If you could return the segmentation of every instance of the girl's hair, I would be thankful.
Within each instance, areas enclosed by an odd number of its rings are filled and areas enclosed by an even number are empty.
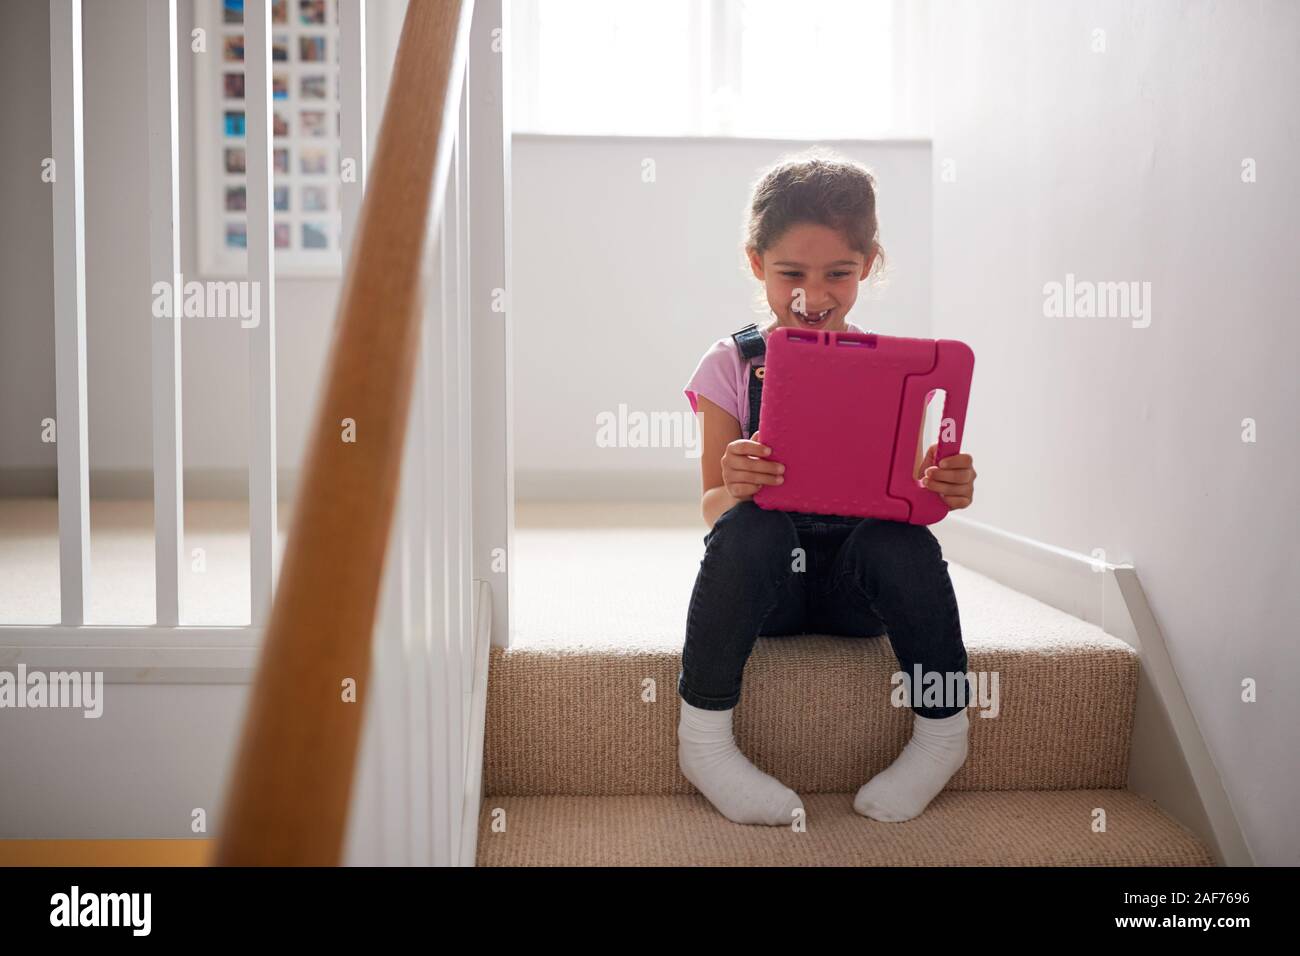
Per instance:
[[[762,256],[790,226],[800,223],[820,224],[839,231],[850,247],[866,256],[875,255],[871,273],[877,273],[884,264],[884,251],[879,239],[876,203],[876,179],[868,167],[825,148],[815,148],[784,158],[765,172],[755,185],[747,212],[743,238],[744,252],[755,251]],[[765,312],[769,308],[761,287],[757,298]]]

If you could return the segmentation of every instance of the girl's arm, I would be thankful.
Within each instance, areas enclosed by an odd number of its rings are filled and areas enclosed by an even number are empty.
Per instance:
[[[756,432],[751,440],[742,440],[740,424],[729,412],[700,395],[697,399],[702,432],[701,470],[703,490],[701,512],[706,524],[711,527],[721,515],[740,502],[751,498],[761,485],[780,483],[779,472],[784,470],[784,466],[762,460],[763,448]]]
[[[724,486],[721,461],[730,442],[741,438],[741,428],[738,421],[719,406],[700,395],[697,400],[700,411],[701,439],[701,466],[703,490],[701,509],[705,523],[711,527],[721,515],[741,500],[733,497]]]
[[[702,514],[707,525],[711,528],[719,517],[740,501],[730,495],[722,485],[708,490],[704,493],[701,506]]]

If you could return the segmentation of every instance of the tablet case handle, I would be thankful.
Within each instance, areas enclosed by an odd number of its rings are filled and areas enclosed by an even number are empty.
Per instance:
[[[960,451],[975,357],[968,346],[956,340],[937,340],[935,365],[929,372],[907,376],[902,397],[894,472],[891,481],[891,494],[910,502],[910,523],[932,524],[946,516],[949,510],[939,494],[923,487],[912,474],[915,436],[919,435],[929,398],[937,388],[945,391],[944,419],[940,424],[940,434],[936,450],[936,463]],[[945,435],[950,435],[952,439],[945,441]]]

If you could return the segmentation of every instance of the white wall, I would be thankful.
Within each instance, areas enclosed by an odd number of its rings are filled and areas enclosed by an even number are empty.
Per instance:
[[[4,211],[0,239],[0,470],[13,473],[16,468],[54,468],[55,446],[39,442],[41,419],[55,415],[52,262],[52,216],[50,188],[40,180],[41,161],[51,153],[49,62],[49,10],[45,0],[21,0],[5,6],[4,28],[0,31],[0,137],[0,203]]]
[[[103,687],[103,715],[89,720],[77,709],[6,710],[0,741],[0,766],[4,767],[0,798],[0,839],[190,838],[218,833],[226,776],[233,756],[245,710],[247,685],[190,685],[106,683]],[[207,830],[197,833],[191,829],[194,809],[206,812]]]
[[[1290,3],[1021,3],[945,3],[935,9],[935,332],[969,341],[977,355],[967,437],[980,476],[971,518],[1082,553],[1104,547],[1107,559],[1134,562],[1168,641],[1174,663],[1257,861],[1269,864],[1300,864],[1300,833],[1294,819],[1300,767],[1297,761],[1300,596],[1294,475],[1300,472],[1296,433],[1299,292],[1295,280],[1295,229],[1300,206],[1294,163],[1300,152],[1299,8]],[[1090,280],[1150,281],[1152,318],[1146,329],[1121,319],[1045,318],[1042,286],[1067,274]],[[1258,680],[1259,702],[1241,703],[1241,681]],[[1241,182],[1241,162],[1249,156],[1257,161],[1258,182]],[[1258,421],[1258,443],[1242,443],[1242,419]],[[1090,52],[1093,28],[1105,29],[1105,53]],[[954,162],[956,182],[939,178],[945,159]]]
[[[690,498],[699,494],[698,436],[693,440],[694,458],[686,448],[598,447],[597,414],[617,414],[621,402],[631,411],[680,414],[693,432],[698,428],[682,389],[713,341],[766,314],[753,312],[754,293],[761,287],[744,262],[740,239],[750,188],[762,169],[805,144],[787,141],[594,137],[542,137],[514,136],[514,329],[516,490],[518,497]],[[926,335],[930,320],[930,146],[923,142],[869,143],[834,143],[840,151],[873,167],[878,177],[881,238],[890,264],[887,284],[865,283],[849,320],[884,333]],[[654,182],[642,180],[643,160],[654,161]]]

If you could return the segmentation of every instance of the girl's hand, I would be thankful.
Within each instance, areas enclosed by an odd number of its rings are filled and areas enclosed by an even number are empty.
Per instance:
[[[759,442],[759,434],[756,430],[750,440],[738,439],[729,443],[721,460],[723,481],[728,493],[738,500],[750,499],[764,485],[775,485],[783,482],[781,475],[785,468],[783,464],[763,460],[772,450]]]
[[[973,458],[968,454],[959,454],[950,456],[935,464],[937,445],[930,445],[919,468],[923,486],[939,494],[951,510],[969,507],[973,498],[973,489],[976,473],[973,467]]]

